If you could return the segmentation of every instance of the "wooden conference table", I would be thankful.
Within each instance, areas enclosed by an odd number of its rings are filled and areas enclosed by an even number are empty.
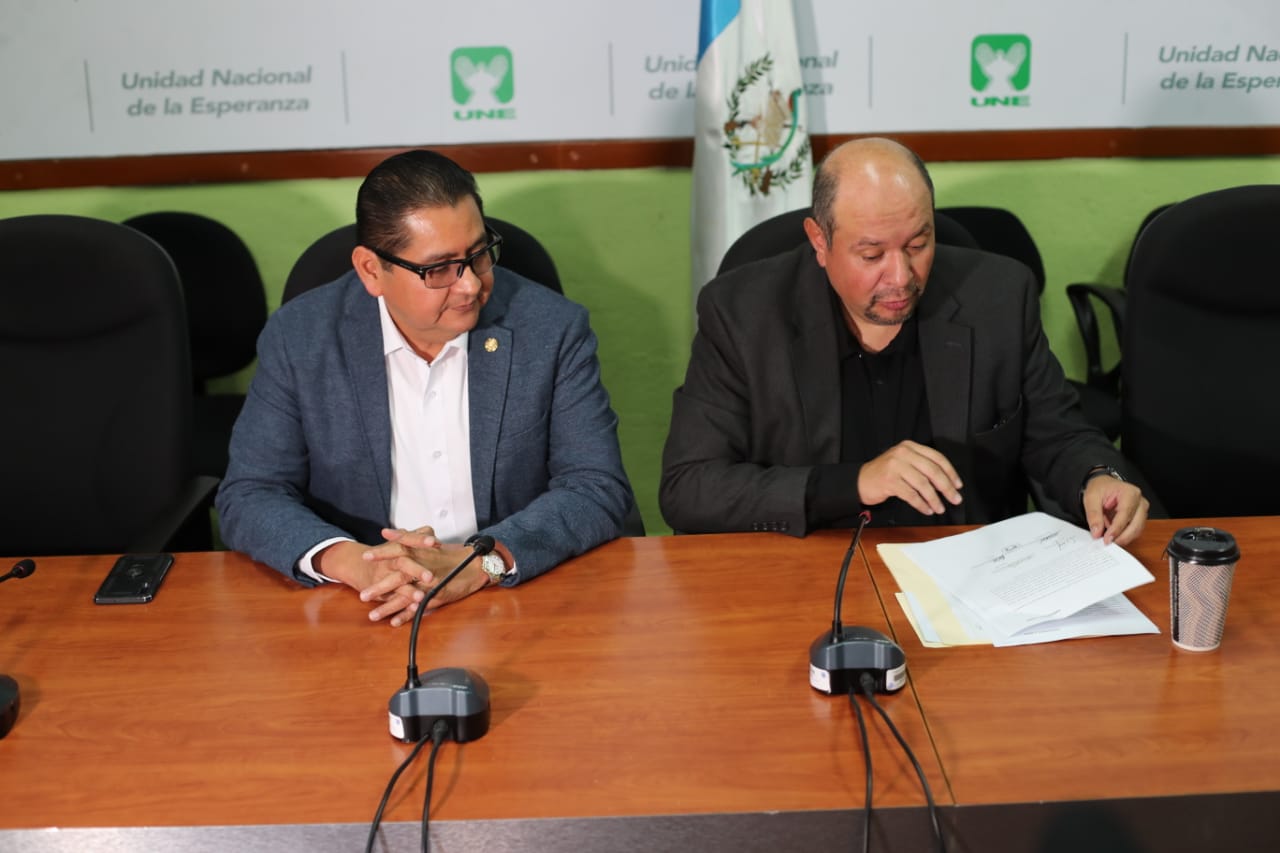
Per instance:
[[[982,645],[947,649],[924,649],[893,597],[897,585],[874,549],[877,542],[925,541],[949,530],[869,530],[863,540],[873,576],[897,641],[906,652],[911,680],[955,804],[947,819],[967,850],[1163,852],[1173,851],[1280,851],[1280,517],[1210,519],[1199,522],[1232,532],[1243,553],[1235,574],[1222,646],[1214,653],[1190,653],[1173,648],[1169,635],[1169,570],[1163,551],[1174,531],[1192,522],[1153,520],[1130,551],[1157,579],[1126,594],[1161,629],[1158,635],[1098,638],[1002,649]]]
[[[799,540],[772,534],[626,539],[606,545],[519,589],[486,591],[428,616],[420,642],[420,666],[468,666],[489,681],[493,727],[480,741],[441,749],[433,800],[433,836],[438,850],[825,850],[853,846],[862,818],[864,764],[848,699],[818,695],[807,683],[807,647],[830,622],[834,583],[848,534],[828,531]],[[387,734],[387,699],[403,683],[408,631],[368,624],[363,606],[344,588],[305,590],[235,553],[181,554],[154,603],[140,606],[94,606],[91,598],[112,557],[40,558],[36,575],[0,585],[0,671],[18,679],[23,709],[13,731],[0,742],[0,851],[359,850],[387,777],[410,749]],[[892,600],[893,583],[871,546],[876,541],[907,541],[953,531],[869,531],[846,592],[844,620],[890,632],[907,652],[912,683],[881,701],[921,760],[955,850],[1258,850],[1280,847],[1280,679],[1275,639],[1280,625],[1280,534],[1273,519],[1227,519],[1243,550],[1222,650],[1209,656],[1176,652],[1168,641],[1167,571],[1159,555],[1178,522],[1153,522],[1134,552],[1158,579],[1130,595],[1166,634],[1011,648],[923,649]],[[917,778],[882,723],[870,716],[876,804],[873,850],[930,850],[929,824]],[[400,781],[378,850],[417,850],[425,755]],[[1086,827],[1132,841],[1132,846],[1053,845]]]

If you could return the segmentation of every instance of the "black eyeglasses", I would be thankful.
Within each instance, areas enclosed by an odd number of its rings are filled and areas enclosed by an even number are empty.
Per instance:
[[[461,278],[464,270],[469,267],[475,275],[482,276],[491,271],[498,261],[502,239],[501,235],[486,225],[485,229],[488,241],[483,247],[465,258],[442,261],[426,265],[417,265],[377,248],[369,247],[374,254],[384,261],[406,269],[418,275],[427,289],[442,289],[450,287]]]

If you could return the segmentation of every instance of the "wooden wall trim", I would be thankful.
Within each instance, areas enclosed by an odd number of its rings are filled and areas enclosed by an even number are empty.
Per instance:
[[[378,162],[402,148],[372,148],[364,149],[271,151],[0,161],[0,191],[63,187],[159,185],[364,176]],[[915,149],[927,161],[998,161],[1066,158],[1220,156],[1280,154],[1280,126],[1240,127],[1120,128],[1102,129],[885,133]],[[691,138],[647,140],[585,140],[440,146],[436,147],[477,173],[555,169],[578,170],[653,167],[689,168],[693,159]],[[819,157],[852,135],[814,136],[814,152]]]

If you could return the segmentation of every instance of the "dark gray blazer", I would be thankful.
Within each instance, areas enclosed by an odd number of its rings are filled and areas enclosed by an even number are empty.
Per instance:
[[[778,530],[799,536],[806,534],[805,489],[812,465],[839,462],[841,428],[836,319],[828,295],[830,284],[806,243],[790,252],[738,268],[707,284],[698,298],[698,328],[684,385],[675,391],[670,432],[665,446],[659,499],[664,518],[675,529],[688,532]],[[920,347],[935,447],[949,458],[964,482],[962,507],[951,513],[958,523],[986,523],[1026,511],[1027,477],[1037,482],[1075,521],[1082,521],[1078,492],[1090,467],[1103,464],[1126,470],[1119,453],[1079,415],[1077,399],[1044,337],[1034,279],[1027,267],[1001,256],[940,245],[918,310]]]
[[[229,469],[216,498],[224,542],[306,584],[315,583],[294,568],[306,551],[327,538],[346,536],[375,545],[390,519],[391,435],[386,371],[378,308],[353,271],[282,306],[270,319],[258,341],[258,366],[231,440]],[[584,308],[499,266],[491,296],[468,340],[471,463],[476,516],[480,531],[503,541],[517,558],[516,584],[618,535],[632,496],[622,465],[616,433],[617,420],[601,382],[594,337]]]

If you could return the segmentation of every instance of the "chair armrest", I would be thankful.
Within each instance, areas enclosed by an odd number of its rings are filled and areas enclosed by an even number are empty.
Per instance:
[[[1084,346],[1087,362],[1086,380],[1089,385],[1114,391],[1118,380],[1118,370],[1104,373],[1101,361],[1100,336],[1097,319],[1091,299],[1096,298],[1108,308],[1118,340],[1122,340],[1123,325],[1125,310],[1125,294],[1123,288],[1107,285],[1083,283],[1073,283],[1066,286],[1067,296],[1074,313]]]
[[[196,529],[194,525],[203,524],[202,535],[196,543],[206,549],[212,547],[212,538],[207,517],[220,481],[217,477],[201,475],[189,480],[164,513],[138,534],[128,548],[128,553],[157,553],[173,549],[180,534],[189,533]],[[204,544],[206,538],[209,544]]]
[[[642,537],[646,536],[646,531],[638,505],[634,498],[633,499],[627,515],[623,522],[621,535],[627,537]]]

